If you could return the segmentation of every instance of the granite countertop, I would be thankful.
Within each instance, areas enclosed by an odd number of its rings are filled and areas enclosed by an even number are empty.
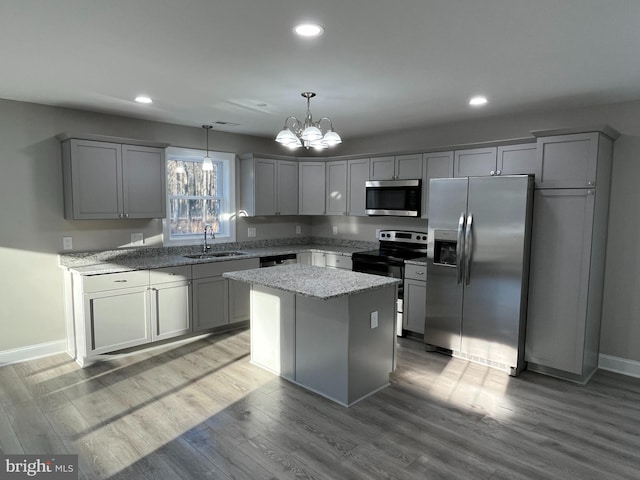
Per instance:
[[[301,295],[325,300],[387,286],[400,284],[401,280],[388,277],[367,274],[345,270],[295,264],[223,273],[223,277],[247,283],[253,283],[284,291]]]
[[[218,251],[229,251],[240,252],[240,255],[194,259],[183,256],[201,253],[201,246],[189,249],[169,248],[158,248],[104,251],[73,254],[60,256],[60,266],[82,275],[96,275],[139,270],[227,261],[287,254],[296,254],[304,252],[318,252],[349,256],[355,252],[370,249],[370,245],[362,242],[352,245],[335,245],[319,243],[313,243],[286,245],[251,246],[247,248],[241,245],[226,246],[222,244],[218,245],[211,249],[212,253]]]
[[[421,266],[426,266],[427,262],[427,257],[421,257],[417,258],[408,260],[405,260],[405,264],[409,264]]]

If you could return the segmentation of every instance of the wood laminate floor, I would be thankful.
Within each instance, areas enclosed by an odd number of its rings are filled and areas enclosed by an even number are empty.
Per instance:
[[[419,342],[399,340],[397,371],[392,376],[392,385],[348,409],[301,389],[249,363],[249,331],[243,330],[136,354],[81,369],[64,354],[0,368],[0,451],[7,453],[79,453],[80,478],[93,479],[501,479],[640,479],[640,380],[600,371],[583,387],[526,371],[516,379],[503,373],[435,353],[426,353]]]

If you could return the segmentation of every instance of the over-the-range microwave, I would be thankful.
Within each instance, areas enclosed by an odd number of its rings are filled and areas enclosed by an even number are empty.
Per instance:
[[[421,213],[421,192],[422,188],[420,179],[410,180],[389,180],[367,181],[365,184],[366,193],[365,206],[367,215],[382,215],[416,217],[420,217]]]

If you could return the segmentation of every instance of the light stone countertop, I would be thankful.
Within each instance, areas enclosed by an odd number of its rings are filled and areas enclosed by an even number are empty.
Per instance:
[[[375,289],[392,285],[399,285],[402,281],[393,278],[362,273],[345,270],[295,264],[223,273],[223,277],[247,283],[252,283],[296,294],[325,300]]]
[[[427,258],[425,257],[421,257],[415,259],[405,260],[405,264],[409,264],[421,266],[426,266],[427,262]]]
[[[272,255],[295,254],[305,252],[317,252],[348,256],[355,252],[365,250],[361,247],[349,247],[329,245],[309,244],[279,246],[256,248],[227,249],[243,253],[242,255],[196,259],[191,259],[179,254],[167,254],[140,256],[132,256],[124,254],[120,257],[116,256],[112,258],[106,259],[102,262],[91,257],[84,264],[66,265],[70,271],[84,275],[95,275],[124,272],[129,271],[198,264],[272,256]],[[224,250],[217,248],[211,252]]]

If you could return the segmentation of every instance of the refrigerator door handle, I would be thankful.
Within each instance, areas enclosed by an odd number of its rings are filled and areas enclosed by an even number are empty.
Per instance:
[[[472,249],[472,233],[473,215],[469,214],[467,218],[465,233],[464,257],[465,261],[465,265],[464,269],[465,275],[465,284],[468,285],[470,284],[470,268]]]
[[[456,262],[457,282],[458,286],[462,284],[463,270],[463,248],[464,242],[463,237],[463,233],[465,222],[465,211],[460,214],[457,231],[456,254]]]

